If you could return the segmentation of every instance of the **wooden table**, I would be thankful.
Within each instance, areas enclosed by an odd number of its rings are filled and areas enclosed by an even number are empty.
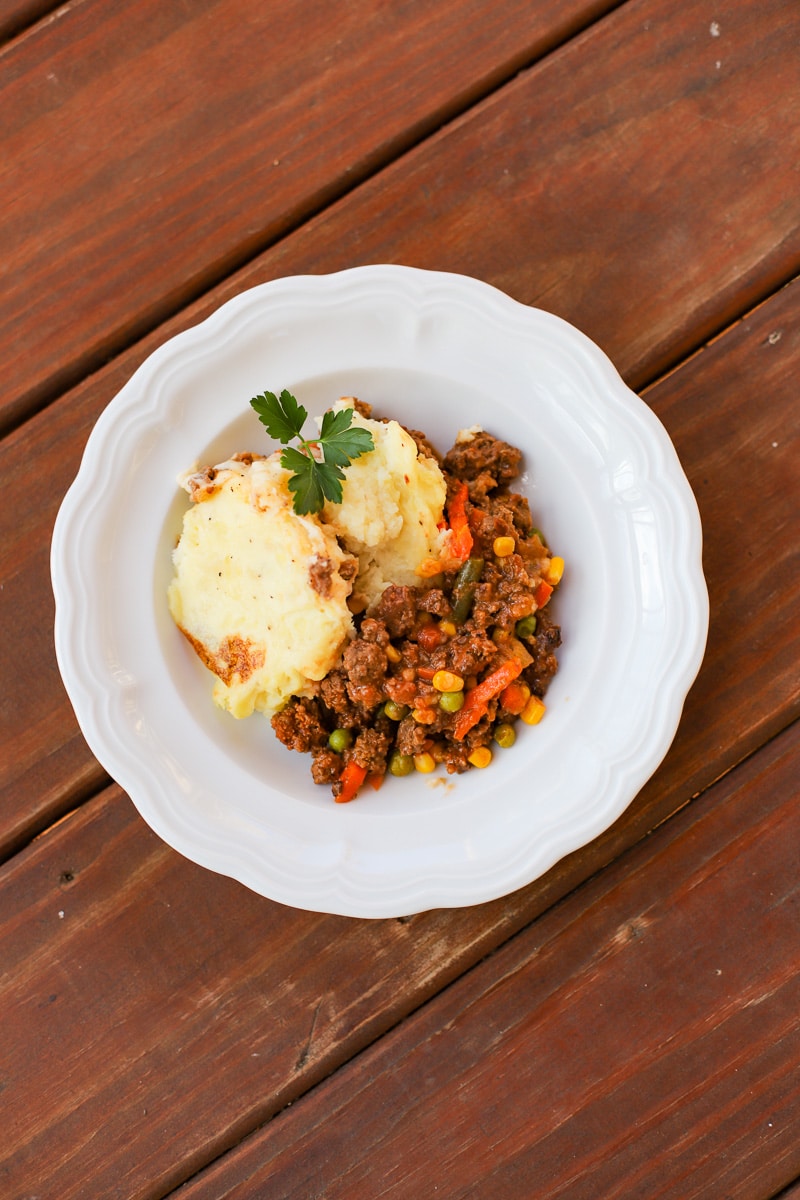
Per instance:
[[[255,0],[1,0],[0,364],[1,368],[0,777],[0,1195],[8,1200],[447,1197],[587,1200],[800,1197],[800,787],[798,552],[800,409],[800,7],[795,0],[505,0],[262,2]],[[289,910],[184,860],[153,834],[85,747],[54,663],[48,552],[54,516],[97,416],[148,353],[246,287],[274,277],[389,261],[470,274],[573,322],[602,346],[670,432],[701,507],[712,618],[707,653],[668,757],[614,827],[518,893],[485,905],[376,922]]]

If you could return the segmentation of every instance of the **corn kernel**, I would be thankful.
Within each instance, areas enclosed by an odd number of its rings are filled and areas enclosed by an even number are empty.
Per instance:
[[[515,549],[515,539],[510,536],[501,536],[494,539],[493,547],[494,554],[498,557],[505,557],[511,555]]]
[[[426,558],[418,566],[415,573],[422,578],[431,578],[442,572],[442,565],[439,559]]]
[[[423,752],[414,756],[414,765],[417,771],[421,773],[430,773],[435,769],[436,765],[435,761],[432,755],[427,752]]]
[[[556,586],[560,581],[562,577],[565,565],[563,557],[559,556],[554,556],[550,561],[550,563],[545,573],[544,577],[551,586]]]
[[[430,708],[423,708],[417,707],[412,710],[412,716],[417,723],[424,724],[431,724],[435,721],[436,717],[435,711]]]
[[[475,749],[468,757],[470,764],[481,769],[489,766],[492,760],[492,753],[488,746],[482,746]]]
[[[396,664],[401,660],[402,656],[399,650],[391,644],[388,644],[385,649],[386,656],[389,661]]]
[[[446,637],[454,637],[456,632],[456,627],[453,622],[446,620],[442,620],[439,624],[439,629]]]
[[[433,676],[432,680],[432,684],[435,689],[440,692],[455,692],[463,690],[464,686],[464,682],[463,678],[456,674],[445,670],[437,670]]]
[[[541,699],[535,695],[531,695],[522,711],[519,718],[528,725],[535,725],[540,722],[546,710],[545,706]]]

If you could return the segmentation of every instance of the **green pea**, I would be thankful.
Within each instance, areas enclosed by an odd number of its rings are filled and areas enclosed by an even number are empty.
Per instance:
[[[408,714],[409,710],[408,706],[399,704],[392,700],[387,700],[383,709],[385,715],[390,719],[394,721],[400,721]]]
[[[452,692],[445,692],[440,695],[439,702],[439,706],[445,713],[456,713],[463,707],[464,701],[464,695],[463,691],[454,691]]]
[[[494,731],[494,739],[501,748],[508,748],[514,745],[516,738],[516,734],[512,725],[508,724],[499,724]]]
[[[412,756],[403,754],[398,751],[392,754],[389,763],[389,772],[395,776],[400,777],[409,775],[414,769],[414,761]]]
[[[351,731],[342,728],[338,728],[333,730],[329,736],[328,744],[331,749],[338,753],[342,753],[351,746],[353,740]]]
[[[535,613],[523,618],[516,623],[515,630],[516,636],[520,638],[530,638],[535,634],[537,626],[537,619]]]

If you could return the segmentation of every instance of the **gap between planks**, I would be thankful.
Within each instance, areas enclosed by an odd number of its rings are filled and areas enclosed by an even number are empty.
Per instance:
[[[360,169],[348,170],[339,180],[287,218],[277,229],[263,237],[254,237],[201,272],[197,280],[183,288],[175,289],[155,304],[151,312],[130,321],[117,335],[109,335],[73,364],[62,368],[7,413],[0,412],[0,438],[14,431],[99,370],[107,366],[191,306],[198,303],[269,251],[377,176],[500,91],[520,75],[524,74],[624,7],[631,0],[598,0],[598,11],[585,20],[576,17],[539,42],[532,53],[520,55],[494,69],[485,79],[466,89],[410,127],[386,146],[385,150],[368,153]],[[70,0],[20,32],[22,38],[89,0]],[[0,60],[6,47],[0,42]]]

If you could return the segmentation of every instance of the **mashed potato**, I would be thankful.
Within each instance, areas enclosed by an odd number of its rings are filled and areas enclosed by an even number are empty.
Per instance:
[[[287,484],[290,474],[279,464],[280,451],[268,458],[244,453],[214,468],[187,474],[181,482],[194,501],[184,517],[182,534],[173,556],[175,573],[167,595],[172,616],[206,666],[217,676],[213,693],[215,703],[240,718],[259,710],[271,716],[293,695],[307,695],[332,668],[355,631],[351,613],[372,606],[389,583],[416,584],[420,562],[444,553],[448,534],[441,532],[446,487],[436,460],[419,453],[414,439],[395,421],[379,422],[355,413],[353,423],[370,429],[375,448],[346,467],[342,504],[327,504],[318,516],[297,516]],[[343,399],[337,407],[354,403]]]
[[[374,450],[351,463],[346,472],[341,505],[326,503],[322,517],[351,553],[359,558],[359,575],[354,590],[368,606],[372,606],[389,583],[412,585],[419,582],[418,569],[423,560],[440,557],[445,551],[445,536],[441,530],[446,493],[444,478],[435,459],[418,453],[417,443],[396,421],[380,422],[355,412],[352,425],[367,428],[373,437]],[[351,399],[343,399],[333,409],[353,404]]]
[[[256,710],[271,714],[292,695],[307,694],[311,683],[326,676],[354,629],[347,602],[356,563],[339,546],[334,533],[314,519],[295,515],[287,485],[288,476],[275,455],[268,458],[241,457],[206,472],[187,476],[184,483],[195,502],[185,514],[182,535],[173,556],[175,575],[167,593],[171,615],[215,676],[214,701],[237,717],[246,717]]]

